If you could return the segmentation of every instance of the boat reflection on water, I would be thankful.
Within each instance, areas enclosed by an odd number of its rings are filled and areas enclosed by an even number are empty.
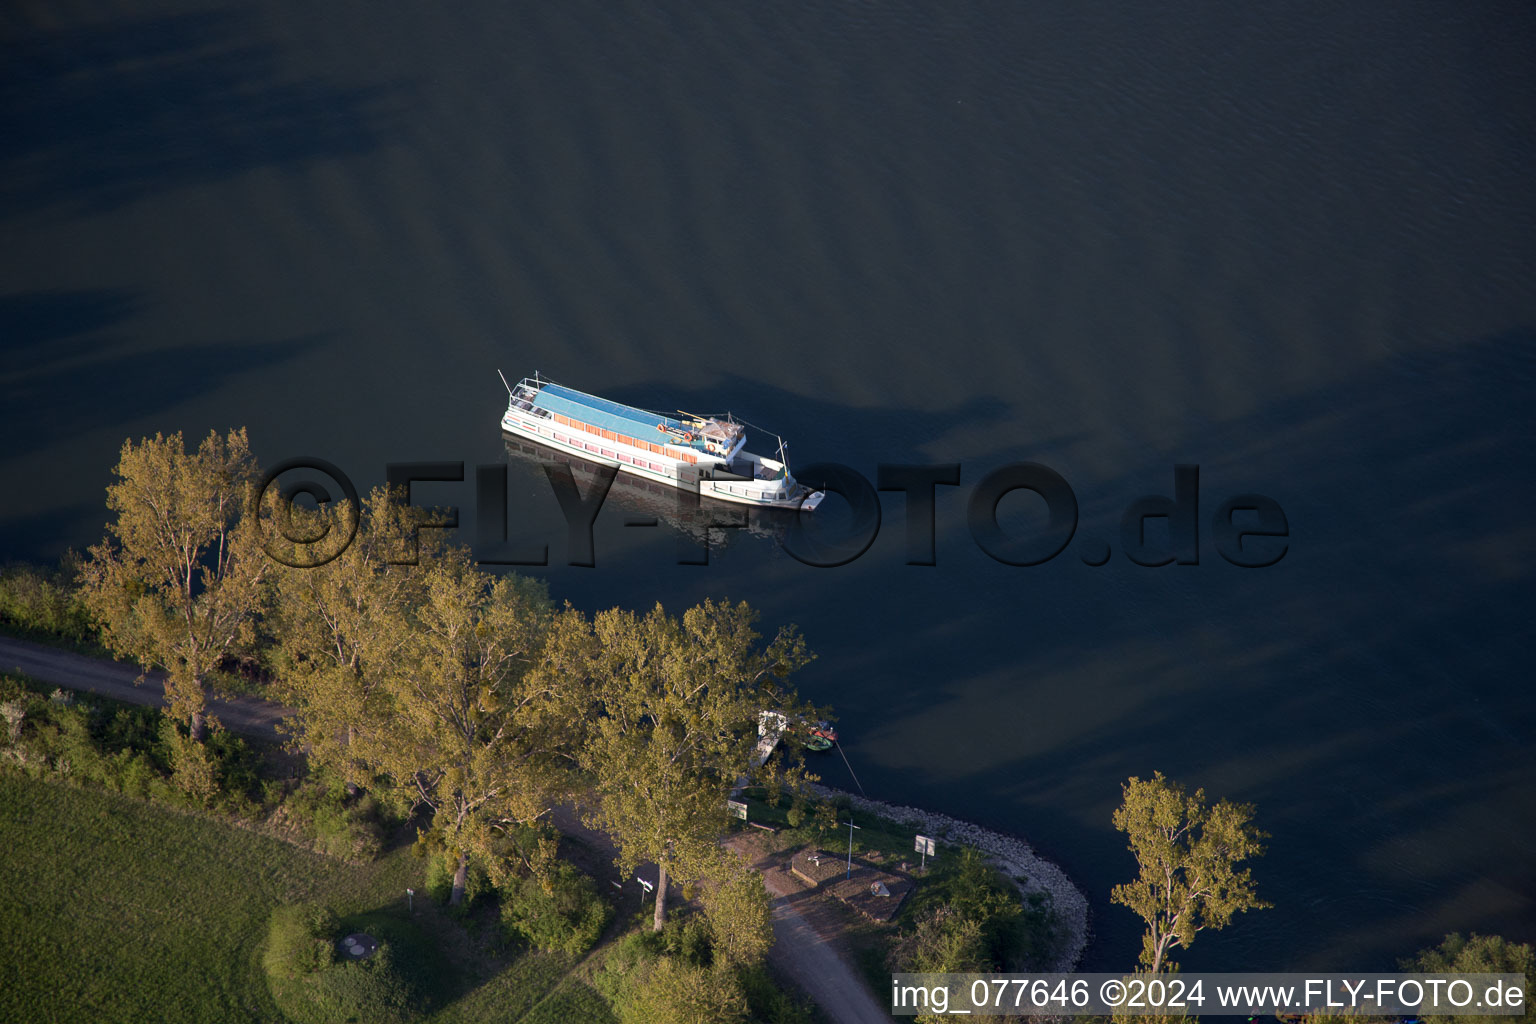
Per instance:
[[[620,471],[608,491],[600,516],[619,515],[629,519],[653,518],[716,550],[729,546],[737,534],[748,533],[781,543],[799,512],[793,509],[743,506],[689,494],[679,488]],[[569,466],[581,493],[587,494],[603,470],[614,469],[564,451],[503,433],[503,438],[509,461],[537,468],[540,476],[544,465],[557,464]]]

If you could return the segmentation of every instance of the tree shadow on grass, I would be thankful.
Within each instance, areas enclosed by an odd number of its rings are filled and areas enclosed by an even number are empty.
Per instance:
[[[404,904],[386,906],[340,917],[329,939],[332,961],[293,978],[268,971],[268,986],[275,1003],[289,1019],[303,1023],[356,1020],[387,1024],[420,1019],[459,997],[468,987],[462,972],[450,961],[430,907],[411,914]],[[346,940],[362,936],[366,946],[350,946]],[[365,955],[354,955],[349,949],[368,949]]]

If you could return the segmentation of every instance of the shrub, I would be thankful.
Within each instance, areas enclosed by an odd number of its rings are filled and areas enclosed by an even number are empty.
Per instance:
[[[768,1024],[813,1024],[814,1019],[812,1009],[804,1000],[797,998],[779,987],[760,965],[737,972],[753,1020]]]
[[[110,718],[106,718],[99,729],[100,741],[105,748],[114,751],[130,750],[147,755],[158,770],[170,772],[170,751],[162,737],[161,726],[164,716],[157,708],[123,706],[115,709]]]
[[[17,699],[12,699],[0,703],[0,715],[7,724],[7,744],[14,745],[19,741],[26,714],[26,706],[24,701]]]
[[[248,794],[262,792],[257,761],[244,740],[224,730],[214,730],[203,744],[193,742],[179,726],[155,708],[116,706],[116,702],[56,689],[46,698],[17,679],[0,680],[0,701],[16,724],[2,736],[15,741],[1,745],[9,759],[34,776],[51,772],[142,799],[178,804],[194,803],[238,814],[253,810]]]
[[[162,721],[161,735],[170,752],[172,779],[177,788],[197,802],[207,806],[219,790],[215,765],[205,746],[183,733],[172,720],[166,719]]]
[[[244,801],[261,793],[260,768],[256,757],[245,739],[225,729],[209,731],[204,744],[206,755],[212,763],[218,792]]]
[[[121,750],[112,758],[109,785],[115,790],[126,795],[147,800],[155,796],[158,787],[164,787],[164,776],[148,756],[131,750]]]
[[[62,572],[44,570],[29,566],[13,565],[0,570],[0,623],[24,632],[46,634],[77,642],[85,641],[94,635],[89,615],[70,582],[65,579]]]
[[[612,916],[612,908],[597,892],[590,879],[569,863],[557,862],[544,880],[532,875],[509,879],[501,892],[501,914],[503,923],[512,935],[521,937],[538,949],[580,955],[595,945]]]
[[[375,798],[368,794],[349,796],[344,782],[335,776],[322,772],[303,782],[282,801],[282,814],[295,820],[313,835],[316,849],[330,856],[355,861],[372,860],[383,850],[385,811]],[[255,787],[270,801],[276,790],[267,783]]]
[[[805,815],[802,804],[796,803],[789,808],[786,812],[786,819],[787,823],[790,828],[797,828],[801,826],[804,821]]]
[[[899,970],[928,971],[975,971],[1037,969],[1054,958],[1060,939],[1057,916],[1047,897],[1035,895],[1026,901],[1015,886],[972,848],[965,848],[934,871],[903,908],[904,936],[897,946],[894,962]],[[980,966],[939,966],[964,962]]]
[[[375,953],[368,959],[335,963],[302,981],[298,1000],[290,998],[281,1007],[285,1014],[305,1024],[329,1024],[333,1022],[367,1022],[371,1024],[396,1024],[419,1019],[423,998],[414,975],[399,969],[394,951],[389,943],[381,941]]]
[[[298,1024],[402,1024],[419,1019],[441,999],[442,990],[433,982],[443,976],[445,966],[436,950],[413,925],[376,913],[340,921],[318,907],[282,908],[286,920],[282,927],[292,936],[294,955],[289,962],[272,963],[276,944],[270,941],[265,957],[269,990],[285,1018]],[[335,955],[337,937],[352,931],[366,931],[378,940],[377,950],[362,961]],[[317,952],[313,960],[304,956],[311,948]]]
[[[1404,971],[1430,973],[1507,973],[1524,975],[1526,979],[1525,991],[1522,1000],[1524,1011],[1522,1015],[1497,1018],[1503,1024],[1527,1024],[1536,1019],[1536,1010],[1530,999],[1533,977],[1536,973],[1536,951],[1530,944],[1516,943],[1497,935],[1482,935],[1474,933],[1469,937],[1450,932],[1438,946],[1421,950],[1413,957],[1400,961],[1400,966]],[[1494,1018],[1470,1015],[1426,1016],[1427,1024],[1469,1024],[1473,1021],[1486,1021]]]
[[[664,947],[660,936],[646,927],[624,935],[609,948],[602,968],[593,977],[593,987],[612,1004],[618,999],[627,979],[638,970],[662,954]]]
[[[333,962],[338,923],[333,913],[326,907],[310,904],[280,906],[274,910],[269,924],[267,944],[263,957],[263,966],[269,976],[284,979],[300,978],[328,966]]]
[[[939,907],[919,920],[912,931],[902,936],[893,947],[890,960],[893,971],[920,973],[984,973],[995,968],[988,956],[981,923],[947,907]]]
[[[708,922],[695,915],[678,915],[669,920],[661,935],[664,950],[667,954],[693,966],[708,967],[714,962],[713,947]]]
[[[426,873],[425,890],[430,897],[441,904],[447,904],[451,897],[453,880],[458,863],[458,857],[445,851],[434,851],[430,857]],[[467,870],[464,899],[457,910],[464,913],[481,897],[492,891],[493,887],[485,867],[476,858],[471,858]]]
[[[366,812],[354,807],[339,808],[322,808],[313,818],[313,828],[319,850],[327,855],[346,860],[367,861],[374,859],[383,848],[382,832],[377,823],[368,819]]]
[[[732,972],[698,967],[672,957],[664,957],[648,964],[628,979],[619,992],[614,1008],[622,1024],[676,1024],[687,1021],[708,1021],[712,1024],[744,1024],[748,1019],[748,1005],[740,984]]]

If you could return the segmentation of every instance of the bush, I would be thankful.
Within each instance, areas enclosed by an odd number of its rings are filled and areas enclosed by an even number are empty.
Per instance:
[[[619,992],[614,1008],[622,1024],[675,1024],[686,1021],[708,1021],[712,1024],[744,1024],[748,1019],[748,1005],[740,984],[732,972],[698,967],[672,957],[663,957],[648,964],[626,980]]]
[[[333,962],[339,925],[334,914],[325,907],[309,904],[280,906],[274,910],[269,925],[267,943],[262,962],[268,976],[283,979],[296,979],[325,968]]]
[[[57,637],[79,643],[94,638],[94,630],[89,615],[70,582],[61,571],[49,571],[22,565],[12,565],[0,570],[0,623],[18,631]]]
[[[669,919],[660,936],[665,954],[693,966],[706,967],[714,964],[713,945],[708,923],[698,916],[678,914]]]
[[[182,728],[155,708],[124,706],[103,698],[56,689],[46,698],[21,680],[7,677],[0,681],[0,705],[6,709],[2,748],[7,759],[36,777],[50,773],[138,798],[180,805],[189,803],[244,815],[253,809],[248,793],[261,791],[256,759],[244,740],[223,730],[212,731],[203,745],[193,742]]]
[[[1036,895],[1025,901],[1017,888],[974,849],[963,848],[958,857],[948,858],[924,881],[902,909],[903,935],[894,952],[893,965],[899,970],[944,972],[1037,969],[1050,963],[1059,945],[1058,919],[1047,897]]]
[[[369,819],[367,810],[357,807],[323,808],[314,816],[313,825],[318,849],[327,855],[341,859],[363,862],[374,860],[384,847],[382,831],[376,822]]]
[[[1529,944],[1515,943],[1500,936],[1473,934],[1469,937],[1450,932],[1438,946],[1421,950],[1414,957],[1400,961],[1402,970],[1418,973],[1501,973],[1523,974],[1526,979],[1522,1015],[1496,1018],[1467,1016],[1425,1016],[1426,1024],[1465,1024],[1477,1020],[1486,1021],[1496,1019],[1503,1024],[1527,1024],[1536,1019],[1536,1010],[1530,999],[1533,977],[1536,973],[1536,950]]]
[[[303,1024],[330,1024],[334,1022],[367,1022],[371,1024],[396,1024],[419,1019],[422,997],[414,976],[398,969],[394,951],[388,942],[380,942],[378,949],[369,959],[336,963],[305,979],[300,987],[301,1001],[289,999],[280,1004],[285,1014]]]
[[[204,743],[205,753],[212,764],[218,792],[230,798],[224,801],[230,810],[246,810],[244,806],[254,797],[259,798],[262,792],[261,775],[258,760],[245,739],[224,728],[209,731]]]
[[[383,850],[386,812],[377,799],[368,794],[349,795],[343,781],[327,773],[321,772],[303,782],[282,801],[282,814],[296,821],[313,836],[316,849],[329,856],[355,861],[373,860]],[[260,790],[269,796],[274,791],[264,784]]]
[[[509,933],[522,938],[538,949],[578,955],[586,952],[598,941],[612,916],[612,908],[597,892],[590,879],[569,863],[557,862],[546,879],[530,876],[510,879],[501,891],[501,917]]]
[[[664,948],[661,937],[647,928],[642,928],[622,936],[609,948],[602,968],[593,977],[593,987],[611,1004],[619,998],[627,978],[662,954]]]
[[[609,949],[602,968],[593,978],[593,986],[611,1003],[617,1005],[633,978],[645,973],[659,959],[673,959],[689,967],[708,968],[712,960],[706,923],[694,915],[675,915],[669,919],[662,932],[654,932],[648,924],[619,938]]]
[[[813,1024],[814,1019],[811,1007],[803,1000],[795,997],[778,986],[763,967],[760,965],[737,972],[753,1020],[767,1024]]]
[[[340,921],[322,907],[281,907],[273,916],[272,932],[263,960],[271,993],[283,1015],[296,1024],[400,1024],[418,1019],[438,1001],[430,979],[443,973],[440,957],[414,926],[377,913]],[[335,956],[339,936],[357,930],[366,931],[380,941],[376,952],[365,960]]]
[[[433,851],[427,867],[425,886],[426,893],[439,904],[447,904],[451,897],[453,880],[458,864],[458,857],[445,851]],[[471,858],[467,869],[464,900],[456,910],[461,913],[466,912],[481,897],[493,891],[493,886],[485,867],[476,858]]]
[[[170,753],[172,780],[175,786],[197,803],[207,806],[219,791],[215,765],[205,746],[183,733],[171,719],[164,719],[161,729],[162,737]]]

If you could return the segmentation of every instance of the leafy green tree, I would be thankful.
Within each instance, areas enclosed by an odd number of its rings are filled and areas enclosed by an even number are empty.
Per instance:
[[[377,700],[363,708],[366,726],[355,735],[348,755],[370,773],[388,778],[433,812],[427,838],[458,859],[450,903],[461,903],[470,857],[480,857],[497,881],[501,872],[496,839],[545,815],[562,780],[556,755],[569,734],[556,676],[532,671],[539,659],[551,613],[543,582],[513,575],[496,578],[475,568],[465,549],[453,548],[421,567],[420,600],[410,608],[403,641],[378,682]]]
[[[1225,927],[1236,913],[1271,906],[1257,897],[1249,869],[1238,869],[1238,863],[1265,852],[1261,841],[1268,836],[1252,827],[1253,806],[1224,801],[1208,806],[1203,789],[1188,797],[1183,786],[1157,772],[1150,781],[1132,776],[1123,787],[1123,801],[1112,817],[1116,829],[1126,833],[1138,867],[1137,879],[1114,887],[1110,899],[1135,911],[1147,925],[1140,962],[1154,973],[1166,968],[1172,948],[1188,948],[1200,930]]]
[[[774,942],[770,900],[761,875],[751,870],[744,858],[733,852],[717,848],[708,865],[703,868],[702,902],[711,938],[712,953],[716,964],[750,968],[762,962]]]
[[[1536,1009],[1531,1006],[1530,980],[1536,973],[1536,950],[1529,944],[1514,943],[1500,936],[1474,934],[1467,938],[1458,933],[1451,933],[1437,946],[1422,950],[1401,963],[1403,970],[1418,973],[1509,973],[1524,974],[1526,981],[1522,1002],[1523,1014],[1516,1016],[1426,1016],[1427,1024],[1470,1024],[1475,1021],[1527,1024],[1536,1020]]]
[[[410,640],[409,614],[422,597],[423,575],[418,564],[391,564],[387,559],[407,521],[408,509],[390,501],[386,489],[379,488],[366,500],[353,541],[339,556],[319,566],[277,566],[265,619],[279,647],[276,676],[278,696],[296,709],[287,726],[313,765],[329,767],[355,787],[368,783],[368,764],[354,749],[359,729],[383,718],[381,685]],[[322,510],[294,512],[318,520],[299,535],[319,536],[331,529],[343,530],[354,511],[339,503]]]
[[[810,659],[796,630],[787,627],[764,647],[753,627],[757,614],[745,604],[706,601],[674,620],[659,605],[645,616],[617,609],[599,613],[589,626],[575,613],[562,616],[549,667],[569,679],[582,679],[581,699],[571,718],[589,723],[575,756],[592,781],[597,801],[588,823],[609,833],[618,845],[620,868],[627,874],[647,860],[659,864],[653,929],[660,932],[665,922],[669,879],[680,870],[697,878],[726,824],[724,801],[738,783],[765,774],[753,757],[759,713],[765,709],[805,715],[784,680]],[[776,773],[780,784],[798,785],[804,779],[802,767]]]
[[[137,659],[146,670],[158,666],[168,671],[166,695],[171,715],[189,723],[192,739],[204,738],[209,678],[224,657],[251,643],[263,580],[270,564],[261,549],[255,522],[243,514],[258,472],[243,427],[222,437],[213,431],[194,452],[188,452],[181,433],[124,443],[106,501],[114,517],[102,542],[91,548],[80,569],[81,596],[101,631],[103,643],[116,654]]]

